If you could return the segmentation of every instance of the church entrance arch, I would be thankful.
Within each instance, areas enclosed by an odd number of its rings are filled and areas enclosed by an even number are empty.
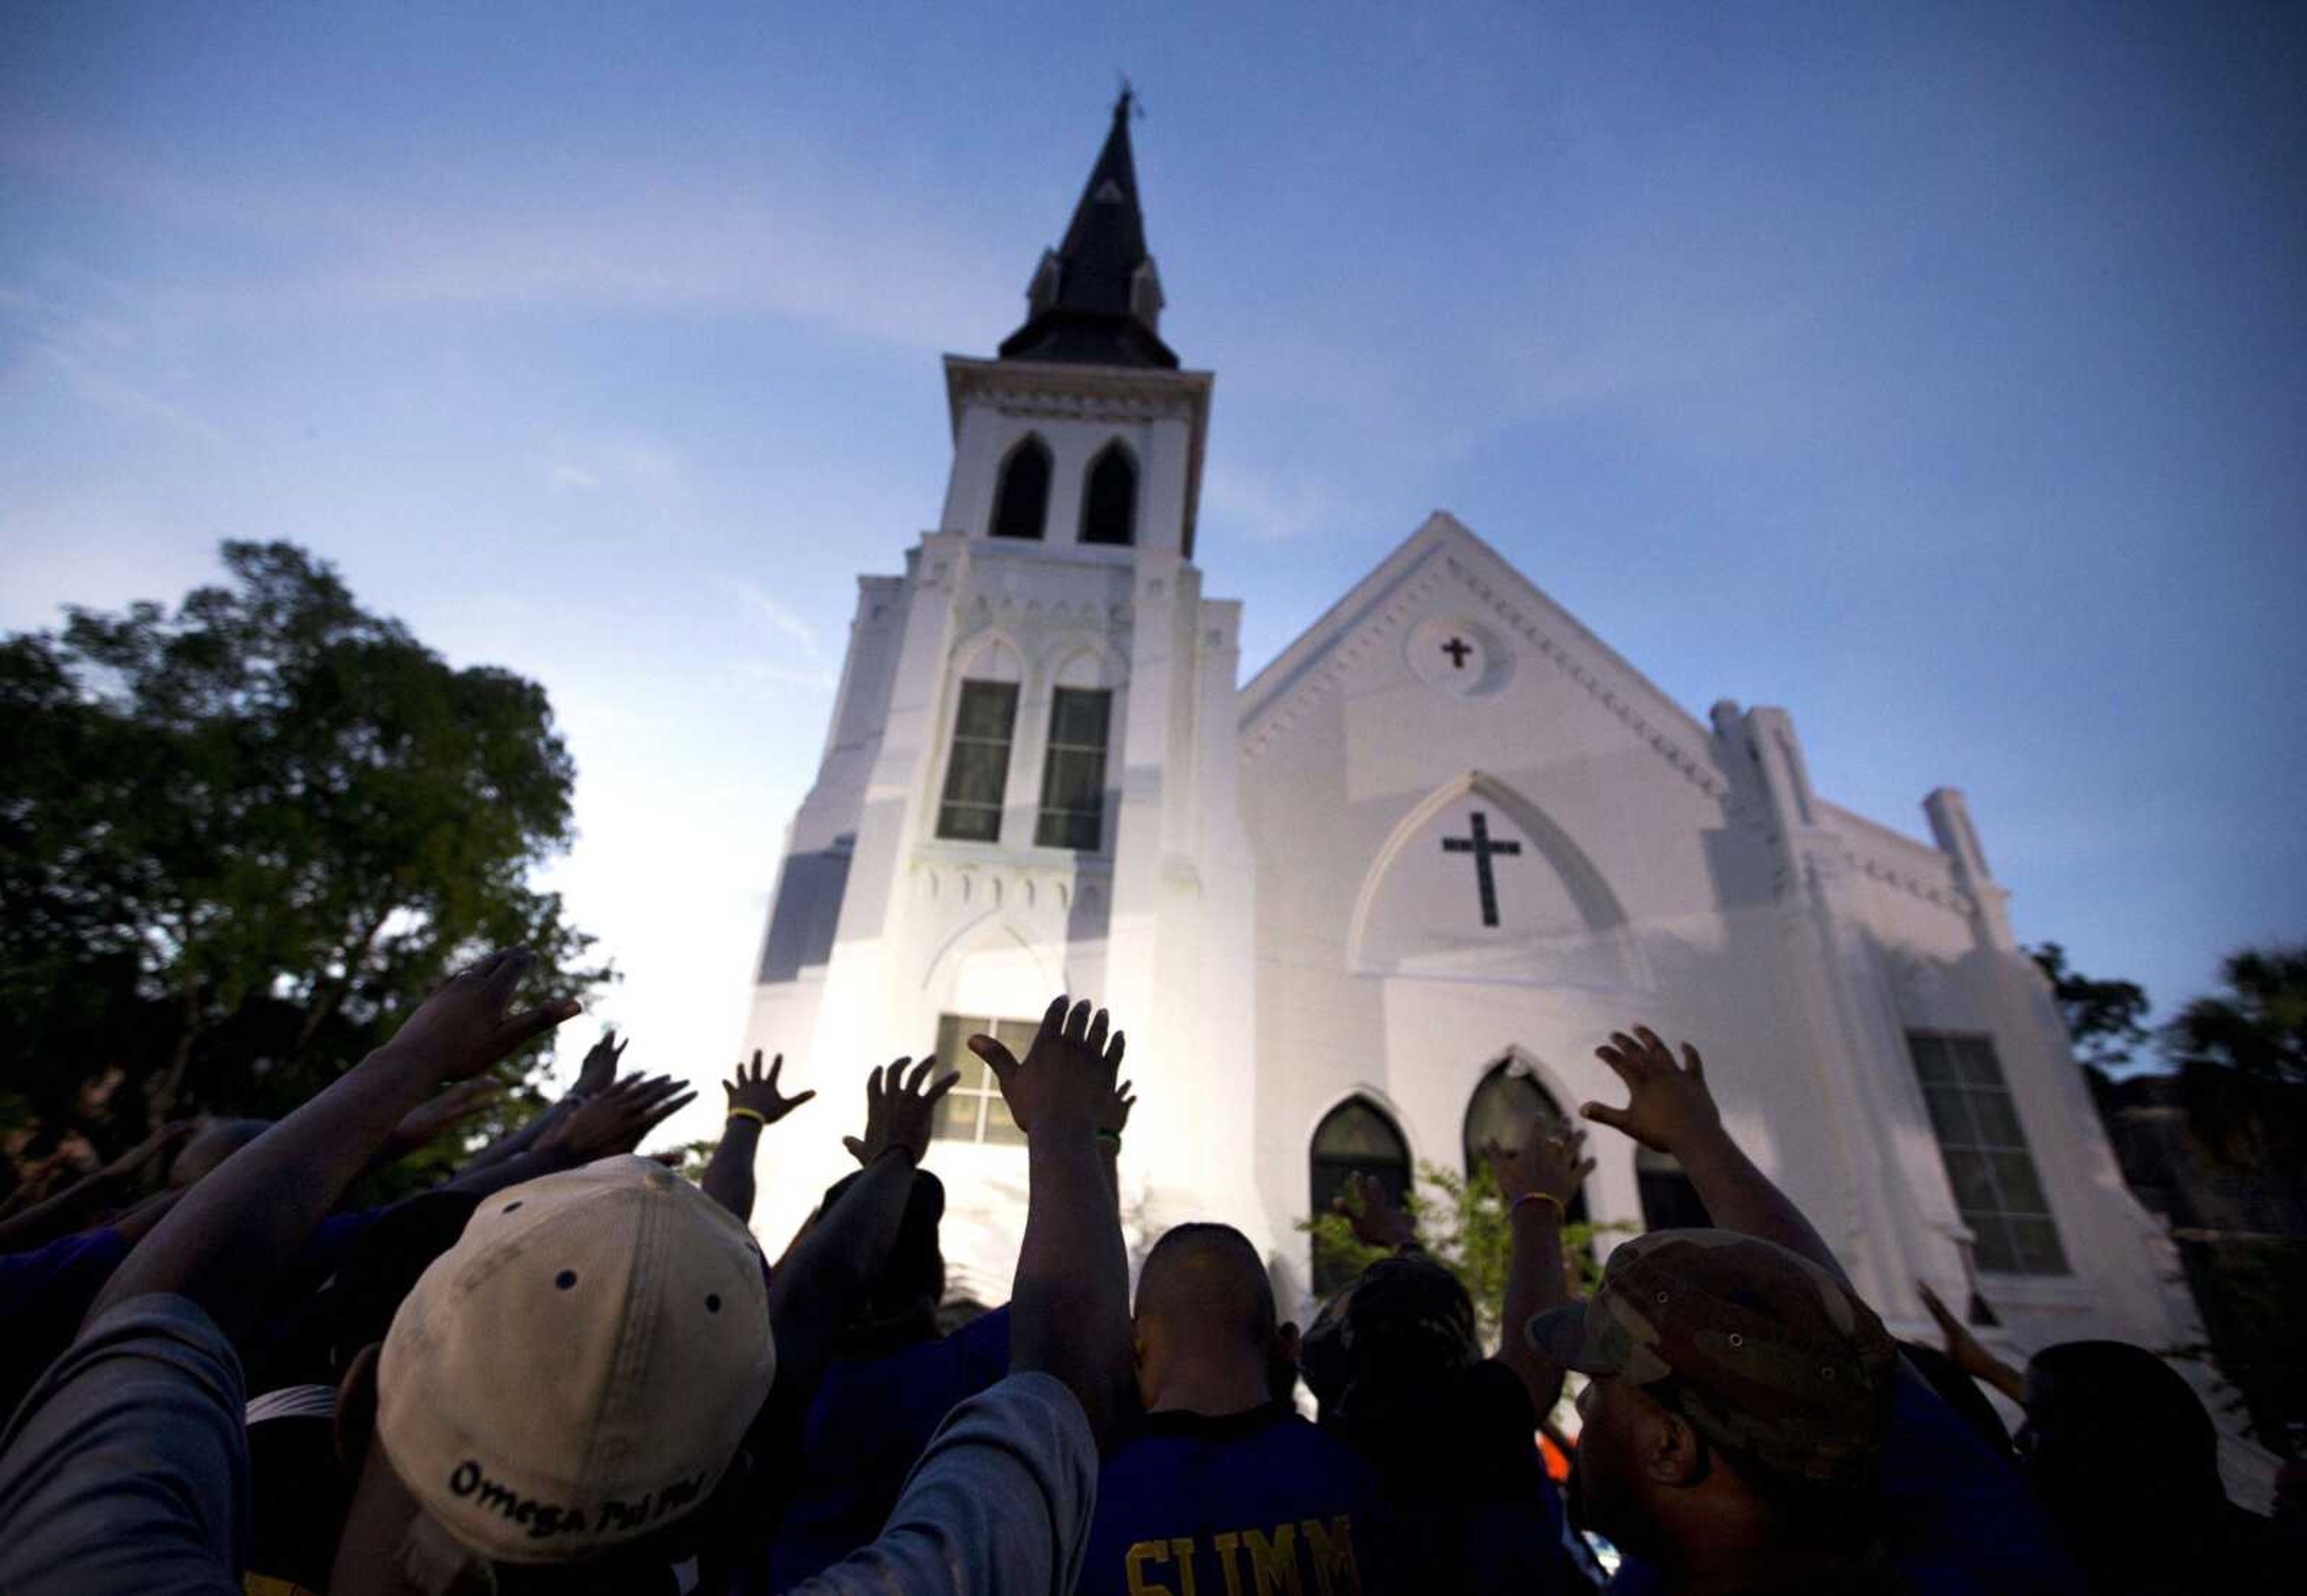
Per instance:
[[[1349,1180],[1357,1173],[1370,1176],[1394,1204],[1400,1205],[1411,1192],[1411,1172],[1408,1143],[1389,1115],[1368,1097],[1358,1094],[1335,1106],[1316,1126],[1309,1150],[1311,1212],[1317,1216],[1331,1212],[1334,1199],[1344,1194]],[[1312,1282],[1316,1294],[1327,1296],[1351,1283],[1351,1274],[1325,1260],[1316,1252]]]

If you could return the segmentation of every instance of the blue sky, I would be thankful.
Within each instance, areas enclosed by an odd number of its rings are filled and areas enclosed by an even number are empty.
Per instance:
[[[211,572],[221,537],[294,537],[457,660],[502,662],[547,684],[579,762],[579,844],[554,874],[629,976],[599,1009],[639,1034],[635,1062],[708,1075],[732,1053],[782,828],[815,768],[858,572],[888,571],[937,513],[948,456],[938,354],[985,353],[1018,321],[1027,272],[1067,216],[1124,69],[1145,102],[1136,148],[1174,348],[1219,377],[1199,552],[1211,591],[1247,600],[1247,661],[1262,665],[1437,506],[1450,508],[1695,714],[1720,696],[1788,708],[1823,793],[1913,835],[1930,786],[1965,787],[2023,938],[2063,940],[2082,968],[2142,980],[2166,1013],[2243,941],[2307,933],[2300,609],[2307,548],[2307,35],[2295,6],[1307,7],[290,6],[14,6],[0,16],[0,627],[48,624],[60,605],[175,596]]]

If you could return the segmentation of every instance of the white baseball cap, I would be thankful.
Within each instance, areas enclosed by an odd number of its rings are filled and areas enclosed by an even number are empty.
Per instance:
[[[761,1251],[743,1224],[682,1178],[648,1159],[623,1155],[511,1188],[481,1203],[456,1246],[429,1266],[395,1315],[379,1361],[376,1433],[396,1473],[425,1510],[463,1546],[494,1561],[538,1564],[587,1558],[669,1526],[708,1500],[769,1391],[775,1367]]]

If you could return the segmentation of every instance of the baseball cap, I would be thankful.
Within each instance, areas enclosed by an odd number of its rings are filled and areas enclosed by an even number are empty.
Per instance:
[[[1551,1309],[1529,1320],[1525,1333],[1534,1351],[1565,1369],[1652,1388],[1712,1443],[1781,1476],[1831,1487],[1864,1487],[1874,1478],[1888,1415],[1896,1351],[1879,1317],[1829,1272],[1771,1242],[1719,1230],[1669,1230],[1651,1232],[1620,1245],[1610,1256],[1601,1283],[1588,1301]]]
[[[455,1246],[426,1269],[394,1317],[379,1361],[376,1433],[396,1473],[430,1515],[466,1549],[499,1562],[541,1563],[587,1558],[665,1528],[707,1501],[768,1392],[775,1367],[761,1253],[743,1224],[683,1179],[650,1160],[622,1155],[510,1188],[482,1203]]]

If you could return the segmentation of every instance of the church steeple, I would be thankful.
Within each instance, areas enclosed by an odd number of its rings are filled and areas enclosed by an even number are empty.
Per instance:
[[[1154,260],[1147,248],[1128,131],[1135,95],[1125,86],[1114,109],[1111,127],[1059,248],[1044,252],[1027,290],[1029,310],[1026,322],[999,347],[1000,358],[1174,369],[1180,361],[1157,334],[1162,296]]]

